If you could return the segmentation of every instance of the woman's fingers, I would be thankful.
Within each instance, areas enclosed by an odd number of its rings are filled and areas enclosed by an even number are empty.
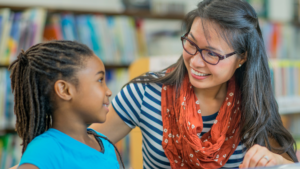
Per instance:
[[[245,155],[244,159],[242,163],[239,167],[242,168],[251,168],[258,167],[273,166],[278,164],[278,161],[281,156],[270,151],[265,147],[258,145],[253,145],[255,146],[251,147]]]
[[[244,159],[242,163],[241,169],[242,168],[249,168],[250,164],[250,161],[255,154],[258,149],[258,148],[255,144],[254,146],[250,148],[246,154],[245,153]]]

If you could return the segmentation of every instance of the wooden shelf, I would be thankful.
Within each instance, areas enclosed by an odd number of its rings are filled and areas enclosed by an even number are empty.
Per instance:
[[[0,130],[0,137],[1,135],[10,134],[14,134],[18,133],[14,130],[16,129],[3,129],[5,130]]]
[[[276,98],[279,108],[279,112],[281,115],[296,114],[300,114],[300,97],[298,96],[295,96],[291,97],[280,97]]]
[[[134,17],[139,18],[144,18],[161,19],[165,19],[180,20],[184,19],[184,15],[178,14],[154,14],[150,12],[152,11],[142,10],[126,10],[122,12],[110,12],[106,11],[90,10],[86,10],[66,9],[57,9],[41,7],[46,9],[50,12],[57,13],[65,13],[84,14],[99,14],[113,16],[122,15]],[[0,5],[0,8],[9,8],[13,11],[22,11],[29,8],[30,7],[26,7],[20,6],[21,7],[13,6]]]
[[[0,68],[8,68],[8,65],[0,65]]]
[[[127,68],[130,66],[126,64],[127,65],[123,64],[125,65],[106,65],[105,63],[105,66],[106,70],[113,69],[123,68]],[[8,68],[8,65],[0,65],[0,68]]]

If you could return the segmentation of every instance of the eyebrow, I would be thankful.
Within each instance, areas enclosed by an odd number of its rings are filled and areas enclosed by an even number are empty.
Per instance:
[[[208,48],[206,49],[217,51],[222,53],[222,51],[218,49],[211,46],[205,46],[205,48]],[[188,34],[191,35],[192,38],[197,42],[196,38],[195,38],[191,32]]]
[[[222,53],[222,51],[213,47],[209,46],[204,47],[211,50],[217,51],[221,53]]]
[[[105,75],[105,72],[104,71],[100,71],[96,73],[96,75],[100,74]]]
[[[191,35],[192,38],[197,42],[196,38],[195,38],[191,32],[188,34]]]

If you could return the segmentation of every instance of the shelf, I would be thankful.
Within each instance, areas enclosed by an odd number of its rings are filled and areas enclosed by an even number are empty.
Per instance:
[[[129,65],[105,65],[105,68],[106,70],[111,69],[126,68],[129,68]]]
[[[291,97],[279,97],[276,99],[279,107],[279,112],[281,115],[296,114],[300,114],[300,97],[298,96],[295,96]]]
[[[145,10],[126,10],[122,12],[118,12],[104,11],[92,9],[91,10],[69,9],[64,9],[54,8],[56,9],[49,7],[43,7],[46,9],[50,12],[59,13],[70,12],[76,14],[99,14],[112,16],[123,15],[132,17],[143,18],[162,19],[182,20],[183,18],[184,20],[184,15],[178,14],[154,14],[149,11]],[[9,8],[13,11],[22,11],[29,8],[30,7],[2,5],[1,4],[0,2],[0,8]]]
[[[8,65],[1,65],[0,63],[0,68],[8,68]]]
[[[126,64],[127,65],[123,64],[125,65],[105,65],[105,69],[107,70],[112,69],[124,68],[128,68],[130,66]],[[0,65],[0,68],[8,68],[8,65]]]
[[[16,129],[3,129],[5,130],[0,130],[0,137],[1,135],[10,134],[14,134],[18,133],[14,130]]]

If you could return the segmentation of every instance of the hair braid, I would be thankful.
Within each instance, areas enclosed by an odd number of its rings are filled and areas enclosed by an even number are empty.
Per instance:
[[[76,42],[70,41],[52,41],[50,42],[37,44],[28,49],[26,52],[22,51],[19,55],[17,60],[12,63],[9,68],[12,72],[11,74],[12,90],[15,96],[15,103],[14,107],[17,118],[16,129],[23,141],[22,146],[23,144],[22,154],[26,149],[27,145],[37,136],[48,130],[51,126],[52,113],[54,109],[54,105],[51,101],[51,94],[53,91],[52,86],[56,79],[61,78],[72,81],[72,78],[75,72],[82,64],[81,60],[86,56],[92,56],[93,52],[86,46]]]

